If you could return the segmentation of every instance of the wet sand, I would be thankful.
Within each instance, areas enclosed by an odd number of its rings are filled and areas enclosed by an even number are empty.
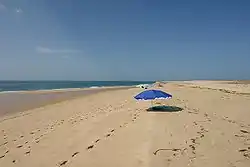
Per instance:
[[[131,87],[110,87],[108,88],[98,88],[90,89],[92,88],[78,89],[65,89],[61,90],[29,91],[0,93],[0,116],[9,115],[14,114],[12,113],[20,112],[36,108],[55,103],[80,97],[104,91],[117,90],[127,89]]]

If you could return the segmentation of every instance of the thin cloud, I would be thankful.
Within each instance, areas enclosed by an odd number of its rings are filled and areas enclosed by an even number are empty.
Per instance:
[[[24,12],[23,11],[21,8],[17,8],[16,7],[15,12],[20,14]]]
[[[72,53],[80,53],[81,51],[82,50],[68,49],[53,49],[45,47],[39,46],[37,47],[36,48],[36,52],[46,54],[61,53],[61,54]]]
[[[0,11],[8,10],[7,9],[7,7],[3,4],[0,2]]]
[[[2,11],[6,11],[10,9],[12,12],[19,14],[23,13],[23,10],[20,8],[15,8],[14,10],[10,8],[6,8],[8,7],[6,6],[0,2],[0,13]]]

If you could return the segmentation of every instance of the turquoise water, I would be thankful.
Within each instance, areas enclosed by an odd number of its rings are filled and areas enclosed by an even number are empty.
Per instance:
[[[131,86],[141,84],[150,84],[154,82],[150,81],[0,81],[0,92],[3,91],[13,91],[32,90],[45,90],[56,89],[75,88],[85,88],[94,87],[113,86]]]

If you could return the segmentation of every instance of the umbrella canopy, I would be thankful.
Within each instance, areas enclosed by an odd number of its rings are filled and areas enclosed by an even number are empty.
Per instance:
[[[172,95],[171,95],[160,90],[148,90],[144,91],[135,96],[134,98],[138,100],[148,100],[161,99],[165,99],[172,98]]]

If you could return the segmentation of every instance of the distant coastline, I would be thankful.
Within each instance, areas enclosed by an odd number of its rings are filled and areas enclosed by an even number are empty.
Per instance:
[[[83,88],[99,88],[104,87],[125,86],[133,86],[141,84],[150,84],[155,82],[153,81],[17,81],[3,80],[1,81],[0,82],[0,93],[5,93],[29,91],[48,91],[53,90],[51,91],[57,90],[61,91],[62,90],[69,90],[67,89],[73,90],[77,90]]]

